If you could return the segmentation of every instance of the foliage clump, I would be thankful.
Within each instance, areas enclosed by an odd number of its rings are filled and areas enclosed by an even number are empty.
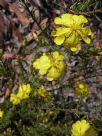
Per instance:
[[[102,48],[96,47],[95,42],[96,38],[93,31],[91,30],[92,22],[90,23],[91,16],[87,16],[86,12],[84,14],[85,8],[88,12],[91,9],[87,6],[94,2],[89,0],[81,1],[77,1],[72,0],[73,4],[70,5],[70,10],[64,9],[59,5],[55,4],[53,6],[61,10],[59,17],[52,18],[53,22],[50,22],[54,25],[49,24],[44,31],[39,35],[33,32],[33,46],[29,46],[29,41],[24,40],[17,54],[12,58],[3,59],[3,52],[0,53],[0,77],[1,75],[0,81],[3,80],[3,83],[0,83],[7,87],[2,87],[4,91],[7,90],[7,93],[3,94],[4,95],[0,101],[0,136],[97,136],[102,133],[102,99],[100,95],[102,91],[100,91],[102,87],[92,88],[92,84],[96,84],[95,78],[99,79],[98,78],[98,73],[100,77],[100,68],[102,65]],[[34,20],[36,21],[28,7],[29,12]],[[27,52],[31,47],[31,53]],[[26,7],[27,9],[27,4],[23,1]],[[42,27],[36,22],[39,26],[40,29]],[[59,12],[55,15],[58,16]],[[2,96],[1,92],[0,96]]]

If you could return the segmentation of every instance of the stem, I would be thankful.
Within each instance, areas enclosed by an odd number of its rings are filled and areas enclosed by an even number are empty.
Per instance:
[[[41,31],[43,31],[41,27],[34,16],[32,12],[30,11],[28,6],[26,2],[24,1],[26,0],[21,0],[23,4],[24,4],[26,8],[33,20],[34,21],[35,21],[38,26],[39,27]]]

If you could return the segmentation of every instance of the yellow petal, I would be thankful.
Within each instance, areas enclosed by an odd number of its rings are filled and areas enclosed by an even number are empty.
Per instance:
[[[37,59],[37,60],[33,62],[33,67],[37,69],[39,69],[39,67],[40,59]]]
[[[81,135],[84,135],[91,126],[90,125],[86,120],[82,120],[81,123],[80,129],[81,127],[80,131]]]
[[[46,74],[48,70],[48,69],[51,67],[46,64],[42,66],[39,71],[39,74],[42,75]]]
[[[39,69],[39,73],[42,75],[46,74],[47,70],[49,69],[51,65],[51,61],[50,61],[49,57],[44,54],[42,55],[44,56],[42,56],[33,63],[33,66],[35,69]]]
[[[87,23],[89,21],[82,15],[77,16],[79,15],[73,15],[73,19],[76,26],[82,25],[83,23]]]
[[[47,67],[46,69],[46,65],[44,66],[43,64],[43,67],[39,70],[39,74],[42,75],[46,74],[48,69]]]
[[[64,44],[63,43],[65,39],[65,36],[59,36],[55,38],[54,37],[54,42],[58,45]]]
[[[91,39],[87,37],[82,37],[82,38],[84,41],[85,42],[88,44],[92,43],[91,42]]]
[[[74,52],[81,50],[81,45],[79,44],[71,46],[70,45],[70,50]]]
[[[21,93],[21,91],[17,93],[17,97],[21,99],[23,98],[24,94],[23,90]]]
[[[79,40],[78,35],[76,32],[75,32],[71,33],[71,34],[68,38],[67,37],[64,43],[66,45],[76,45],[77,44]]]
[[[79,31],[84,35],[90,36],[93,35],[93,34],[89,26],[87,26],[83,28]]]
[[[23,91],[26,91],[27,87],[24,83],[21,87]]]
[[[17,97],[16,94],[12,93],[10,97],[10,102],[11,102],[15,105],[19,104],[20,102],[20,98]]]
[[[22,84],[24,85],[20,85],[17,95],[17,97],[21,100],[28,98],[31,91],[31,89],[30,84]]]
[[[84,41],[85,42],[88,44],[90,44],[91,40],[88,36],[92,35],[92,34],[91,30],[88,26],[83,28],[79,31],[77,32],[79,33],[81,37]]]
[[[57,26],[56,31],[52,31],[51,35],[54,36],[61,36],[67,34],[67,35],[70,34],[71,29],[70,28],[62,27],[58,27]]]
[[[62,14],[61,17],[63,21],[63,23],[62,24],[69,27],[72,25],[73,25],[73,18],[72,20],[73,15],[72,14],[64,13],[66,14]]]
[[[62,73],[65,67],[65,63],[62,61],[55,63],[55,67],[57,68],[60,73]]]
[[[60,76],[60,74],[56,68],[52,67],[49,71],[47,75],[47,79],[50,81],[55,80]]]
[[[81,123],[82,122],[78,121],[72,125],[72,132],[73,136],[80,136],[80,127]]]
[[[70,26],[73,24],[72,16],[74,15],[66,13],[64,14],[63,15],[62,13],[61,18],[57,17],[55,18],[54,23],[57,24],[67,26],[69,27]]]
[[[62,19],[58,17],[57,16],[54,20],[54,23],[57,24],[62,24]]]

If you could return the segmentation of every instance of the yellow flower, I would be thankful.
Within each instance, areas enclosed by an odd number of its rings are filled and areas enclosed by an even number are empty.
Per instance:
[[[19,104],[21,100],[19,99],[21,98],[17,97],[17,95],[13,93],[10,95],[10,103],[11,101],[13,105],[15,105]]]
[[[46,88],[45,90],[44,86],[41,86],[37,91],[37,95],[44,98],[46,97],[47,93]]]
[[[88,95],[89,91],[88,85],[82,82],[79,82],[75,84],[75,91],[76,95],[81,96],[79,97],[84,97]]]
[[[57,80],[61,75],[65,67],[64,58],[64,56],[60,55],[59,52],[55,51],[56,52],[53,52],[46,54],[45,53],[38,59],[34,62],[33,61],[33,66],[34,68],[39,70],[39,74],[41,75],[45,75],[46,73],[47,79],[47,80],[51,81],[53,80]]]
[[[80,50],[80,46],[79,48],[77,47],[80,45],[79,40],[81,39],[88,44],[91,42],[90,38],[88,37],[92,35],[92,33],[90,27],[86,26],[83,26],[83,24],[88,22],[88,20],[82,15],[76,15],[65,13],[67,14],[62,14],[61,17],[56,17],[54,20],[54,22],[57,26],[55,30],[54,31],[53,30],[51,34],[54,38],[54,42],[58,45],[62,45],[62,44],[67,47],[71,49],[72,51],[75,51]],[[73,48],[73,46],[77,48],[72,49],[71,48],[71,47]]]
[[[11,102],[15,105],[19,104],[21,101],[21,100],[26,99],[28,98],[31,91],[31,87],[30,84],[24,84],[19,86],[17,94],[13,93],[10,95],[10,102]]]
[[[0,118],[2,118],[4,113],[0,108]]]
[[[21,98],[19,99],[22,100],[28,98],[31,91],[31,89],[30,84],[22,84],[24,85],[20,85],[18,90],[17,97]]]
[[[83,120],[79,121],[79,119],[77,122],[72,125],[72,131],[71,129],[72,135],[70,136],[96,136],[96,134],[94,130],[89,123],[90,122],[85,121],[87,120]]]

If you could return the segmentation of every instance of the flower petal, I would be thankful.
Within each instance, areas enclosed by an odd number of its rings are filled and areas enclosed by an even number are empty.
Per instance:
[[[89,21],[82,15],[77,16],[79,15],[73,15],[73,19],[76,26],[82,25],[83,23],[87,23]]]
[[[63,36],[59,36],[55,38],[54,37],[54,42],[58,45],[64,44],[63,43],[65,39],[65,36],[61,35]]]
[[[55,80],[60,76],[60,74],[58,70],[56,68],[52,67],[49,71],[47,75],[47,79],[50,81]]]
[[[77,32],[79,33],[81,37],[84,41],[85,42],[88,44],[90,44],[91,40],[88,36],[92,35],[91,29],[87,26],[83,28],[79,31]]]
[[[39,74],[42,75],[46,74],[48,69],[47,67],[46,69],[46,64],[44,68],[44,66],[39,70]]]
[[[43,65],[41,62],[39,73],[42,75],[46,74],[48,69],[51,67],[51,63],[48,61],[43,61]]]
[[[61,18],[57,17],[54,19],[54,23],[57,24],[67,26],[69,26],[73,24],[72,16],[74,15],[66,13],[64,14],[63,15],[62,13]]]
[[[54,23],[57,24],[62,24],[62,19],[58,17],[57,16],[54,20]]]
[[[81,45],[79,44],[75,45],[74,45],[70,47],[70,50],[74,52],[81,50]]]
[[[42,56],[33,63],[33,67],[36,69],[39,69],[39,73],[42,75],[46,74],[47,70],[51,67],[51,62],[48,56],[45,55],[47,54],[43,54],[43,56]]]
[[[73,23],[73,18],[72,20],[73,15],[71,14],[65,13],[67,14],[62,14],[61,17],[63,21],[63,25],[70,27]]]
[[[83,36],[82,38],[84,41],[85,42],[88,44],[92,43],[91,42],[90,38],[89,38],[85,36],[86,37]]]
[[[76,45],[78,43],[79,39],[78,38],[78,34],[75,32],[73,32],[73,34],[72,32],[68,38],[66,38],[65,43],[65,45]]]
[[[58,36],[65,35],[68,34],[66,35],[70,34],[71,29],[70,28],[62,27],[57,27],[56,30],[52,31],[51,34],[53,36]]]
[[[65,67],[65,66],[64,62],[60,62],[62,61],[58,62],[55,64],[55,67],[60,71],[58,72],[62,73]]]

